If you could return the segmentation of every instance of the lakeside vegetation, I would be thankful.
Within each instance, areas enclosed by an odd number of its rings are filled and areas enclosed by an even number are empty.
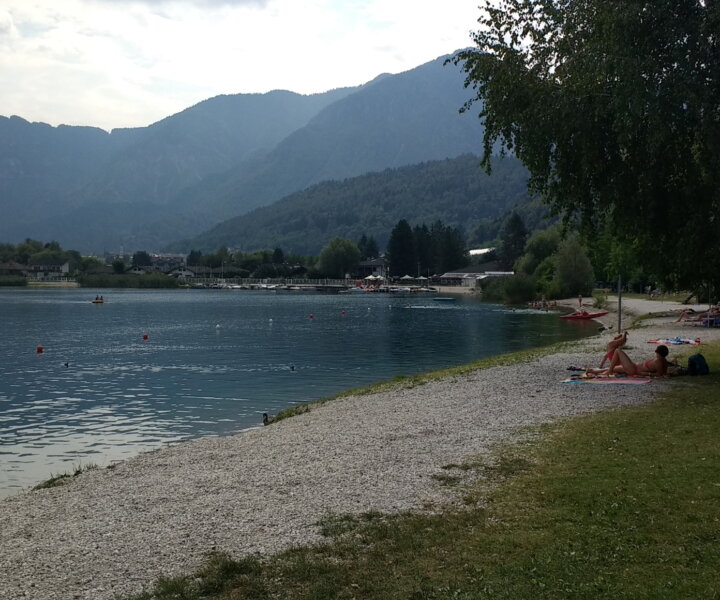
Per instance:
[[[397,514],[329,515],[320,525],[327,541],[315,546],[296,548],[271,557],[248,556],[236,560],[219,553],[211,554],[203,568],[190,576],[160,580],[151,591],[132,596],[126,600],[333,599],[461,599],[574,598],[615,600],[619,598],[676,599],[716,597],[720,592],[716,574],[720,569],[720,522],[717,517],[720,500],[720,452],[715,435],[720,425],[720,376],[715,373],[705,377],[680,377],[660,399],[645,406],[615,410],[544,426],[533,440],[497,449],[490,458],[472,458],[463,464],[441,465],[437,481],[455,488],[463,505],[434,514]],[[720,343],[702,347],[710,364],[720,364]]]

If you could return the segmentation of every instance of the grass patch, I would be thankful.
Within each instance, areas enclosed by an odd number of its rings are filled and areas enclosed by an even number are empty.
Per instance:
[[[50,478],[38,484],[32,488],[34,490],[45,489],[64,485],[85,471],[93,470],[99,468],[97,464],[91,463],[84,465],[80,464],[74,468],[72,472],[67,472],[55,475],[51,474]]]
[[[222,580],[205,587],[207,569],[190,577],[164,582],[153,591],[131,600],[347,599],[414,600],[621,599],[673,600],[720,597],[720,445],[716,440],[720,425],[720,344],[702,347],[713,373],[706,377],[682,377],[662,399],[646,406],[610,411],[543,427],[543,436],[513,447],[503,448],[489,463],[477,458],[461,464],[444,465],[441,470],[450,475],[475,470],[499,481],[495,487],[478,482],[476,492],[485,501],[438,514],[368,515],[329,517],[320,524],[329,541],[313,547],[298,548],[264,560],[231,561],[221,570]]]

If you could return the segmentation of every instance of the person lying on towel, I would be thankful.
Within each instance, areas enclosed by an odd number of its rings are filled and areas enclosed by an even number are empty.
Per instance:
[[[639,363],[634,363],[629,357],[623,349],[617,348],[614,352],[613,356],[607,369],[591,369],[587,372],[598,376],[610,376],[620,374],[635,377],[665,377],[667,374],[668,364],[667,357],[669,353],[667,346],[663,345],[658,345],[656,349],[654,358],[649,359]]]

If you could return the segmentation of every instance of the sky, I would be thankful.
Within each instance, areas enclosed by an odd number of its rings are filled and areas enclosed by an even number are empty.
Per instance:
[[[478,0],[0,0],[0,114],[51,124],[88,125],[106,129],[145,126],[219,94],[262,93],[281,88],[305,95],[368,82],[381,73],[399,73],[472,44],[470,36],[479,18]]]

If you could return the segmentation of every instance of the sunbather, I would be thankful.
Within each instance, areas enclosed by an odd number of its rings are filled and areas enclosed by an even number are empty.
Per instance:
[[[658,345],[655,351],[655,357],[639,363],[634,363],[625,352],[622,348],[617,348],[608,368],[606,369],[592,369],[587,372],[599,376],[610,376],[618,374],[624,374],[629,376],[652,377],[662,377],[666,376],[669,363],[666,359],[669,353],[667,346],[663,345]]]
[[[720,317],[720,306],[716,305],[710,306],[707,311],[696,312],[695,310],[691,308],[683,309],[680,314],[676,322],[694,322],[711,320]]]
[[[599,366],[600,370],[603,368],[606,361],[612,361],[615,351],[626,344],[628,333],[626,330],[624,333],[616,335],[606,346],[606,352]]]

